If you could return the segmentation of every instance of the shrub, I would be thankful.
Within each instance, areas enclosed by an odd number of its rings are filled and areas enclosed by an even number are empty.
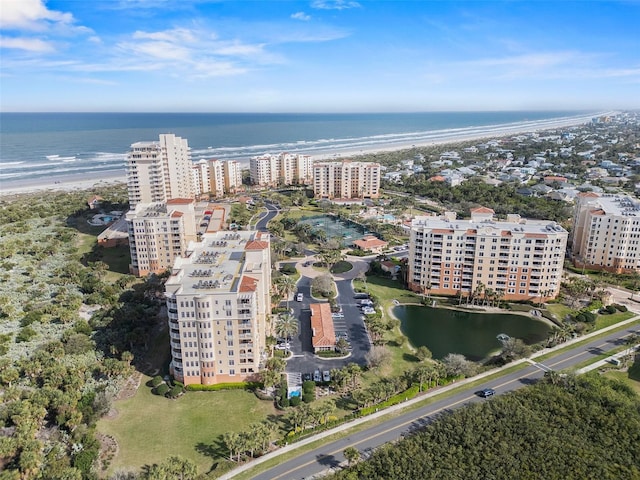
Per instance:
[[[302,399],[304,403],[310,403],[314,401],[315,399],[315,394],[312,392],[306,392],[302,394]]]
[[[169,391],[169,386],[165,383],[163,383],[154,388],[153,393],[160,396],[165,396]]]
[[[183,394],[185,392],[184,391],[183,387],[176,385],[168,392],[168,397],[171,398],[176,398]]]
[[[313,393],[315,389],[315,382],[311,380],[307,380],[303,382],[302,387],[304,393]]]
[[[164,380],[163,380],[162,376],[158,375],[156,376],[154,376],[151,381],[151,386],[154,388],[158,387],[159,385],[163,383]]]
[[[295,265],[291,264],[286,264],[281,267],[280,271],[285,274],[294,274],[296,273],[296,269]]]
[[[270,401],[271,401],[274,399],[273,397],[262,392],[258,389],[257,388],[254,392],[257,398],[261,400]]]
[[[289,401],[290,406],[295,407],[299,406],[301,402],[301,398],[298,396],[294,396],[290,398]]]
[[[261,384],[257,382],[239,382],[235,383],[223,383],[212,385],[191,384],[185,388],[189,391],[208,391],[227,390],[231,390],[242,389],[251,390],[260,387]]]
[[[628,309],[625,305],[615,304],[613,305],[618,311],[623,312],[627,312],[628,310]]]
[[[288,398],[282,398],[279,403],[279,406],[284,409],[284,408],[288,408],[290,406],[290,402]]]
[[[616,313],[616,307],[612,305],[608,305],[605,309],[608,314],[612,314]]]
[[[17,343],[26,342],[30,340],[35,336],[37,335],[36,331],[34,329],[29,326],[24,326],[19,332],[16,336],[15,338],[15,342]]]

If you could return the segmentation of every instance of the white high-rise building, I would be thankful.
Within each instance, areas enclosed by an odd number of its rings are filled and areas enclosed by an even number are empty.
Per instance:
[[[271,264],[269,235],[263,232],[249,231],[225,232],[204,235],[202,241],[189,244],[186,254],[175,261],[171,276],[166,280],[165,289],[170,331],[170,343],[172,358],[170,370],[176,379],[186,384],[212,384],[252,380],[260,370],[265,351],[266,322],[270,307]]]
[[[208,192],[210,187],[210,179],[209,161],[203,159],[193,164],[192,170],[194,181],[195,194],[198,195]]]
[[[326,198],[330,199],[337,198],[347,199],[356,198],[378,198],[380,194],[381,167],[379,163],[365,162],[355,162],[346,160],[341,162],[316,162],[313,166],[313,179],[314,195],[319,198]]]
[[[238,189],[242,186],[242,175],[241,166],[238,161],[231,160],[227,160],[223,166],[224,182],[224,186],[226,194],[236,193]]]
[[[140,203],[164,202],[172,198],[191,198],[195,196],[195,191],[189,147],[186,139],[183,139],[172,134],[160,134],[158,142],[139,142],[132,144],[127,159],[127,182],[129,201],[132,209]]]
[[[307,155],[285,153],[281,153],[276,155],[269,154],[250,158],[250,175],[251,181],[254,185],[267,186],[307,184],[311,183],[313,174],[312,168],[313,164],[311,156]]]
[[[433,216],[416,217],[412,223],[408,265],[408,285],[411,290],[426,294],[484,298],[496,295],[505,300],[522,300],[545,301],[555,298],[559,293],[568,234],[564,228],[552,221],[522,219],[519,215],[508,215],[506,221],[493,220],[494,211],[481,207],[471,210],[471,219],[459,221],[453,211],[439,217]]]
[[[600,269],[617,273],[633,272],[640,270],[640,200],[626,195],[601,195],[591,192],[587,192],[577,195],[572,235],[572,247],[573,261],[576,266],[592,269]]]
[[[224,162],[217,160],[213,159],[209,161],[209,188],[208,190],[212,196],[217,197],[222,197],[225,193],[223,168]]]
[[[186,246],[197,239],[197,224],[195,208],[195,203],[193,199],[172,199],[165,202],[146,204],[139,204],[126,214],[129,236],[129,245],[131,257],[130,272],[137,276],[145,276],[151,273],[162,273],[171,268],[175,260],[186,251]]]

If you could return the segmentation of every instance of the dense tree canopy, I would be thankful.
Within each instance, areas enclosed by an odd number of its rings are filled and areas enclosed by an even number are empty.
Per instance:
[[[549,199],[544,197],[527,197],[517,194],[515,185],[505,184],[497,186],[488,185],[479,178],[471,179],[459,185],[452,187],[443,182],[430,182],[425,174],[418,174],[405,179],[401,188],[403,191],[428,198],[441,203],[447,208],[457,212],[462,216],[468,216],[470,208],[480,205],[493,209],[497,215],[505,215],[509,213],[516,213],[525,218],[533,218],[549,220],[560,222],[566,221],[571,215],[571,209],[566,203]]]
[[[624,479],[640,478],[640,398],[625,384],[594,375],[580,378],[563,378],[561,382],[543,382],[534,386],[465,407],[439,419],[422,431],[395,444],[382,447],[368,459],[336,475],[335,479],[436,479],[440,480],[468,478],[495,479]]]

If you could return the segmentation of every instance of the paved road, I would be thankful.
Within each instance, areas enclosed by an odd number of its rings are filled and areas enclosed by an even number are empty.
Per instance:
[[[428,424],[439,414],[472,402],[491,401],[480,398],[475,392],[478,388],[470,388],[414,411],[405,413],[342,439],[327,444],[272,468],[253,478],[261,480],[296,479],[309,478],[326,470],[337,466],[345,461],[343,454],[345,448],[353,446],[366,456],[367,452],[381,445],[395,440],[404,434]],[[631,326],[621,331],[609,334],[603,337],[551,357],[542,364],[531,365],[516,372],[503,375],[481,386],[494,388],[497,394],[502,394],[531,384],[543,377],[544,371],[549,369],[558,370],[566,369],[593,358],[611,349],[624,343],[624,337],[633,333],[640,334],[640,326]]]
[[[267,208],[267,212],[263,212],[258,219],[255,226],[257,230],[265,232],[268,231],[267,226],[268,222],[272,219],[278,214],[279,210],[276,206],[269,202],[265,201],[265,207]]]
[[[370,350],[370,342],[364,324],[361,313],[357,307],[350,278],[335,278],[338,291],[338,303],[342,306],[344,318],[334,319],[334,327],[336,331],[346,331],[352,346],[351,354],[347,358],[333,359],[322,359],[313,354],[311,338],[310,311],[309,304],[319,301],[310,297],[310,290],[311,278],[303,275],[297,283],[297,293],[303,293],[303,302],[289,301],[289,307],[293,309],[293,315],[299,319],[299,333],[291,342],[293,357],[288,360],[286,371],[290,373],[312,373],[316,370],[324,371],[342,367],[352,362],[364,365],[366,353]]]

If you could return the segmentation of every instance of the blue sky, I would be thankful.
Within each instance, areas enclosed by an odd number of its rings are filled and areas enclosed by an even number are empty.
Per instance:
[[[305,1],[107,0],[0,0],[0,110],[7,111],[317,112],[370,112],[499,110],[640,109],[640,1],[528,1],[490,2],[317,0]]]

